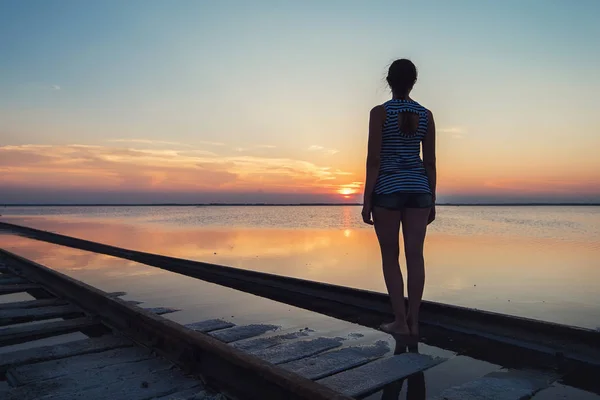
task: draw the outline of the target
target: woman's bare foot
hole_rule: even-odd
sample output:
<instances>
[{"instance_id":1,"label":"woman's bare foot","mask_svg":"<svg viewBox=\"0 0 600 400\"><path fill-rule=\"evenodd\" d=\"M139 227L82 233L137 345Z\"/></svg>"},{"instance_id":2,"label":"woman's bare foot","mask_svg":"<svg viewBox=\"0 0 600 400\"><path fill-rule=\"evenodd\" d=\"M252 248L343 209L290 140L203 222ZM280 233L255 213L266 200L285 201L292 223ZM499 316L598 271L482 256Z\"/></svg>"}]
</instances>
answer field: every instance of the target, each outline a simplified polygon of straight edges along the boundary
<instances>
[{"instance_id":1,"label":"woman's bare foot","mask_svg":"<svg viewBox=\"0 0 600 400\"><path fill-rule=\"evenodd\" d=\"M389 334L407 336L411 334L411 333L406 322L394 321L395 322L381 324L381 330Z\"/></svg>"},{"instance_id":2,"label":"woman's bare foot","mask_svg":"<svg viewBox=\"0 0 600 400\"><path fill-rule=\"evenodd\" d=\"M407 326L409 330L411 336L419 337L419 326L418 321L413 321L413 320L410 315L408 316L407 317Z\"/></svg>"}]
</instances>

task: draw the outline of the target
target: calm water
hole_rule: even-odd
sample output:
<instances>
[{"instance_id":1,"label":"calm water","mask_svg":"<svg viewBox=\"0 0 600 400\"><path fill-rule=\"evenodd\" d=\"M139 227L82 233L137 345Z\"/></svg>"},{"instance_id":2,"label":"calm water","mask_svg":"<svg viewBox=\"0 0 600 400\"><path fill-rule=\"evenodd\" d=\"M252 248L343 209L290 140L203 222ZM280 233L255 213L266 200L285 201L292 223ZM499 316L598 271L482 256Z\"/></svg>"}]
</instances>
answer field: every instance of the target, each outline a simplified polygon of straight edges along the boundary
<instances>
[{"instance_id":1,"label":"calm water","mask_svg":"<svg viewBox=\"0 0 600 400\"><path fill-rule=\"evenodd\" d=\"M385 291L379 262L379 250L372 228L359 222L360 207L102 207L12 208L1 208L2 220L129 248L379 291ZM426 246L427 278L425 295L427 299L594 328L600 326L600 208L520 207L440 207L438 221L431 226ZM386 342L391 353L395 345L393 338L382 332L156 268L117 258L45 243L0 232L0 246L106 291L126 291L125 299L142 301L145 307L174 307L181 310L164 316L182 324L220 317L238 324L261 323L279 326L278 334L311 328L314 336L343 337L346 345L372 344L380 340ZM445 357L449 360L424 372L427 398L435 397L444 389L474 380L488 373L501 370L502 366L420 343L420 353ZM599 395L558 383L534 396L535 400L577 399L598 400ZM82 338L81 332L42 341L3 348L0 353L34 345L39 346ZM0 295L0 302L27 300L29 294ZM377 392L366 400L390 398L388 394ZM398 398L407 398L405 384Z\"/></svg>"},{"instance_id":2,"label":"calm water","mask_svg":"<svg viewBox=\"0 0 600 400\"><path fill-rule=\"evenodd\" d=\"M1 209L1 220L25 225L128 248L378 291L385 291L380 267L379 250L372 228L360 222L360 207L349 206L313 207L9 207ZM600 327L600 207L440 207L437 220L430 228L425 250L427 273L425 299L594 328ZM122 276L126 269L120 261L104 256L98 265L97 256L9 235L0 235L0 246L66 271L82 271L100 276ZM186 290L176 278L162 279L164 273L147 267L129 267L128 277L136 270L138 274L155 279L151 290Z\"/></svg>"}]
</instances>

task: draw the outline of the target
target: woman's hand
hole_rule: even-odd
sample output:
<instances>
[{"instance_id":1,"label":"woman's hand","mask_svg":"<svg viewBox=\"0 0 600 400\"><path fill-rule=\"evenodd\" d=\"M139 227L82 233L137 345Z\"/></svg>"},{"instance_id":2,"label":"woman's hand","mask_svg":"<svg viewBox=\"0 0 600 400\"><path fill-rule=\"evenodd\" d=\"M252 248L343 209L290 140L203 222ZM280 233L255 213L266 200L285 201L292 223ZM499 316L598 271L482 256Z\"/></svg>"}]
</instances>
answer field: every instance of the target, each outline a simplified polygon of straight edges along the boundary
<instances>
[{"instance_id":1,"label":"woman's hand","mask_svg":"<svg viewBox=\"0 0 600 400\"><path fill-rule=\"evenodd\" d=\"M362 216L363 222L370 225L373 225L374 223L372 219L372 207L370 203L364 203L361 214Z\"/></svg>"}]
</instances>

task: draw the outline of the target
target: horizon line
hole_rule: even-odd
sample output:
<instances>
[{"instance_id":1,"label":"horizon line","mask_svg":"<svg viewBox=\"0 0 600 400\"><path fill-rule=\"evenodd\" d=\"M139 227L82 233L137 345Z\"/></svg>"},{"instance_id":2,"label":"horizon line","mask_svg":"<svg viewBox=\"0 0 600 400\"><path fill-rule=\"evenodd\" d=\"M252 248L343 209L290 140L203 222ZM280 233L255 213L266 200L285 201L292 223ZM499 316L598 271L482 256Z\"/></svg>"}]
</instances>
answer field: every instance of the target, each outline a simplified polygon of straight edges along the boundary
<instances>
[{"instance_id":1,"label":"horizon line","mask_svg":"<svg viewBox=\"0 0 600 400\"><path fill-rule=\"evenodd\" d=\"M209 203L11 203L1 204L2 208L13 207L116 207L140 207L163 206L177 206L186 207L201 206L205 207L216 206L362 206L362 203L334 203L322 202L300 203L268 203L264 202L244 203L214 203ZM447 202L443 203L437 203L436 206L600 206L600 202L508 202L504 203L500 202Z\"/></svg>"}]
</instances>

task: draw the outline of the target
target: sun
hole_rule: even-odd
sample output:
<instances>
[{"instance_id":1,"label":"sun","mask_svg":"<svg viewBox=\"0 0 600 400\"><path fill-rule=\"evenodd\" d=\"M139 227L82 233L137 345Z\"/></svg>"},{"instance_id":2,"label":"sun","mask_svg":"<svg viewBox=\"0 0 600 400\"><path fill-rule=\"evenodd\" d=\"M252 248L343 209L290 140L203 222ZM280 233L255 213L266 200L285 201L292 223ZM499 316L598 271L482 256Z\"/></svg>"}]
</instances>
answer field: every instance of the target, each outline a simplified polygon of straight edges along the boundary
<instances>
[{"instance_id":1,"label":"sun","mask_svg":"<svg viewBox=\"0 0 600 400\"><path fill-rule=\"evenodd\" d=\"M346 196L356 193L356 190L352 188L346 187L342 188L341 187L338 191L339 194Z\"/></svg>"}]
</instances>

